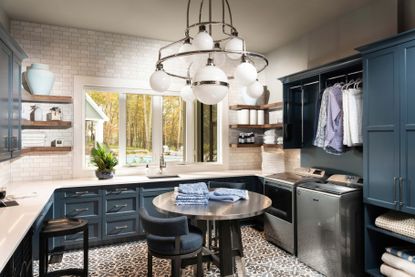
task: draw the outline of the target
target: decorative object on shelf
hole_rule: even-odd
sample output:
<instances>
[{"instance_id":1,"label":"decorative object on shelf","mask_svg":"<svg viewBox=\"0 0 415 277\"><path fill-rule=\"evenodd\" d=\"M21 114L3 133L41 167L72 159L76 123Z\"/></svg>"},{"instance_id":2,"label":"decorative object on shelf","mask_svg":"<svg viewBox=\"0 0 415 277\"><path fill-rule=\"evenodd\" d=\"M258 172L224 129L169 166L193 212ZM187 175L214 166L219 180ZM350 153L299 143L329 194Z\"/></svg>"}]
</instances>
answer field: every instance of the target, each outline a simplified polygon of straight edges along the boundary
<instances>
[{"instance_id":1,"label":"decorative object on shelf","mask_svg":"<svg viewBox=\"0 0 415 277\"><path fill-rule=\"evenodd\" d=\"M32 109L30 115L30 120L33 121L43 121L43 113L42 109L38 106L36 105L31 106Z\"/></svg>"},{"instance_id":2,"label":"decorative object on shelf","mask_svg":"<svg viewBox=\"0 0 415 277\"><path fill-rule=\"evenodd\" d=\"M53 120L62 120L63 117L61 108L59 107L52 107L47 115L47 119L48 121Z\"/></svg>"},{"instance_id":3,"label":"decorative object on shelf","mask_svg":"<svg viewBox=\"0 0 415 277\"><path fill-rule=\"evenodd\" d=\"M155 71L150 78L150 84L153 90L161 92L167 90L171 82L170 76L186 80L187 85L191 84L195 97L204 104L213 105L218 103L225 98L229 90L229 80L235 77L242 86L249 86L256 81L258 73L264 70L268 65L268 60L261 54L247 51L245 40L239 36L237 29L233 25L232 14L228 0L216 1L221 7L221 16L222 20L218 21L213 20L213 14L212 1L201 0L197 3L198 21L191 24L190 15L193 5L197 1L188 0L187 7L187 21L184 38L160 48ZM252 89L252 95L259 95L258 83ZM182 63L185 68L177 65ZM208 20L201 20L208 17Z\"/></svg>"},{"instance_id":4,"label":"decorative object on shelf","mask_svg":"<svg viewBox=\"0 0 415 277\"><path fill-rule=\"evenodd\" d=\"M237 113L238 124L249 124L249 109L241 109L243 110L238 110Z\"/></svg>"},{"instance_id":5,"label":"decorative object on shelf","mask_svg":"<svg viewBox=\"0 0 415 277\"><path fill-rule=\"evenodd\" d=\"M252 125L257 125L257 110L253 109L252 109L250 110L249 111L249 124Z\"/></svg>"},{"instance_id":6,"label":"decorative object on shelf","mask_svg":"<svg viewBox=\"0 0 415 277\"><path fill-rule=\"evenodd\" d=\"M99 180L109 179L113 178L115 170L114 168L118 163L118 159L114 156L113 152L109 150L107 146L103 145L104 144L97 143L96 147L93 148L91 152L91 163L98 168L95 170L96 176Z\"/></svg>"},{"instance_id":7,"label":"decorative object on shelf","mask_svg":"<svg viewBox=\"0 0 415 277\"><path fill-rule=\"evenodd\" d=\"M63 139L56 139L52 141L51 144L52 147L61 147L65 146L63 144Z\"/></svg>"},{"instance_id":8,"label":"decorative object on shelf","mask_svg":"<svg viewBox=\"0 0 415 277\"><path fill-rule=\"evenodd\" d=\"M50 70L49 72L49 66L45 64L39 64L35 63L30 66L27 69L23 74L23 79L26 81L29 92L35 95L49 95L52 89L55 80L54 75Z\"/></svg>"},{"instance_id":9,"label":"decorative object on shelf","mask_svg":"<svg viewBox=\"0 0 415 277\"><path fill-rule=\"evenodd\" d=\"M265 114L264 110L257 110L257 124L259 125L263 125L265 122Z\"/></svg>"},{"instance_id":10,"label":"decorative object on shelf","mask_svg":"<svg viewBox=\"0 0 415 277\"><path fill-rule=\"evenodd\" d=\"M238 143L239 144L254 144L255 142L255 134L253 132L245 133L241 132L240 134L239 132Z\"/></svg>"}]
</instances>

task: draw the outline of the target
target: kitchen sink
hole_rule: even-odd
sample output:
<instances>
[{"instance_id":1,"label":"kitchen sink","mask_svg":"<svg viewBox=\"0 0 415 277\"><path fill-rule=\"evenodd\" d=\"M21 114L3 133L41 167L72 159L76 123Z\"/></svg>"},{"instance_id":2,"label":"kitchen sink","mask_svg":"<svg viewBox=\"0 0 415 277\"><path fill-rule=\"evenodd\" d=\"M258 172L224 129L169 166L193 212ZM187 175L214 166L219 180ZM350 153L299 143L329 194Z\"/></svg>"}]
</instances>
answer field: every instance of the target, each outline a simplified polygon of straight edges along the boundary
<instances>
[{"instance_id":1,"label":"kitchen sink","mask_svg":"<svg viewBox=\"0 0 415 277\"><path fill-rule=\"evenodd\" d=\"M162 174L158 175L152 175L146 176L147 178L152 179L157 179L172 178L179 178L180 176L176 174Z\"/></svg>"}]
</instances>

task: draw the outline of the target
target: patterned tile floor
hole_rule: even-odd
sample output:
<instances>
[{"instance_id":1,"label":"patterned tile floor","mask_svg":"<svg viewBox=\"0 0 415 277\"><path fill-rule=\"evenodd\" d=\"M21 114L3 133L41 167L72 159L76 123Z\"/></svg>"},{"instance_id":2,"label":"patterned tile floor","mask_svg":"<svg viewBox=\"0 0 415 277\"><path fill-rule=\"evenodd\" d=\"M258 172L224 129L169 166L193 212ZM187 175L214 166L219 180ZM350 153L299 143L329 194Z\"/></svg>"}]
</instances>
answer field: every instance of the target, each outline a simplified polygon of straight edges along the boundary
<instances>
[{"instance_id":1,"label":"patterned tile floor","mask_svg":"<svg viewBox=\"0 0 415 277\"><path fill-rule=\"evenodd\" d=\"M241 260L246 269L244 274L240 267L237 270L238 276L261 277L285 277L289 276L310 277L325 277L300 262L293 256L278 248L264 239L263 233L249 227L242 227L242 233L245 257ZM111 246L99 247L91 249L89 253L89 276L106 277L144 277L147 273L146 255L147 251L146 241L135 242L119 244ZM78 267L82 266L82 252L78 251L73 251L65 253L62 263L50 265L48 271L69 267ZM158 277L170 276L170 264L168 261L154 258L153 263L153 276ZM210 277L220 276L217 268L212 266L209 272L205 267L205 276ZM193 276L193 272L192 267L187 267L184 271L182 275L187 277ZM34 276L38 277L38 263L34 262Z\"/></svg>"}]
</instances>

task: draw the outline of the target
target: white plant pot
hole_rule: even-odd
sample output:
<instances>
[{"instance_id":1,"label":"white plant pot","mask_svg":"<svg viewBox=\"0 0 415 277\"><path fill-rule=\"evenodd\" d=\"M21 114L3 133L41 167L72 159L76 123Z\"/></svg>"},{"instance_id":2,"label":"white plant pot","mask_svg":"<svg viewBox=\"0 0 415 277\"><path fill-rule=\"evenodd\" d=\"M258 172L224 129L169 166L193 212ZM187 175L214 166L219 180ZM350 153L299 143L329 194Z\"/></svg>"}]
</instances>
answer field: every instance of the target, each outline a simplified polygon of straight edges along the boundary
<instances>
[{"instance_id":1,"label":"white plant pot","mask_svg":"<svg viewBox=\"0 0 415 277\"><path fill-rule=\"evenodd\" d=\"M52 89L54 82L54 74L49 70L49 66L45 64L33 64L29 67L28 67L24 75L27 85L31 93L35 95L49 95Z\"/></svg>"}]
</instances>

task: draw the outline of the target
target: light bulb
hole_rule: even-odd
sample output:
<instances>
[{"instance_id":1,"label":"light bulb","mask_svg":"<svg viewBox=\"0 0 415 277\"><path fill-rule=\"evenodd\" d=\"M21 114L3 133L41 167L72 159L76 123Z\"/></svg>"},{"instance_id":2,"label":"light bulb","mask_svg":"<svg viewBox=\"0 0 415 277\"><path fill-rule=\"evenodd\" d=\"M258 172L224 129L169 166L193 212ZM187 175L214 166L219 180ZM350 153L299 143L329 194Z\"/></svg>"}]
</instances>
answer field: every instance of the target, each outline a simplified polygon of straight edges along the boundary
<instances>
[{"instance_id":1,"label":"light bulb","mask_svg":"<svg viewBox=\"0 0 415 277\"><path fill-rule=\"evenodd\" d=\"M244 41L240 38L237 36L235 36L227 42L225 46L225 50L228 51L238 51L242 52L244 48ZM229 53L227 55L230 59L235 60L240 59L242 55L243 54Z\"/></svg>"},{"instance_id":2,"label":"light bulb","mask_svg":"<svg viewBox=\"0 0 415 277\"><path fill-rule=\"evenodd\" d=\"M190 81L187 81L185 86L182 88L180 93L182 98L183 99L187 102L193 102L195 99L195 95L194 97L193 91L191 86Z\"/></svg>"},{"instance_id":3,"label":"light bulb","mask_svg":"<svg viewBox=\"0 0 415 277\"><path fill-rule=\"evenodd\" d=\"M194 94L199 101L204 104L211 105L217 104L225 98L228 92L229 88L228 78L224 72L219 68L215 66L211 63L209 64L199 70L196 74L195 79L193 85L193 90Z\"/></svg>"},{"instance_id":4,"label":"light bulb","mask_svg":"<svg viewBox=\"0 0 415 277\"><path fill-rule=\"evenodd\" d=\"M186 40L181 46L178 51L178 53L183 53L187 52L194 51L194 47L193 46L190 42L190 40ZM189 64L192 62L192 56L190 55L186 56L182 56L181 58L184 63Z\"/></svg>"},{"instance_id":5,"label":"light bulb","mask_svg":"<svg viewBox=\"0 0 415 277\"><path fill-rule=\"evenodd\" d=\"M247 87L247 94L248 96L256 99L262 96L263 92L264 92L264 88L262 84L257 80L251 84Z\"/></svg>"},{"instance_id":6,"label":"light bulb","mask_svg":"<svg viewBox=\"0 0 415 277\"><path fill-rule=\"evenodd\" d=\"M213 39L206 30L206 27L202 25L199 29L199 33L194 37L193 42L195 49L200 50L209 50L213 49L214 45L214 43Z\"/></svg>"},{"instance_id":7,"label":"light bulb","mask_svg":"<svg viewBox=\"0 0 415 277\"><path fill-rule=\"evenodd\" d=\"M169 87L171 82L170 76L163 70L159 68L151 75L150 80L150 85L153 90L158 92L162 92L166 91Z\"/></svg>"},{"instance_id":8,"label":"light bulb","mask_svg":"<svg viewBox=\"0 0 415 277\"><path fill-rule=\"evenodd\" d=\"M257 101L257 99L250 97L247 92L247 87L241 87L240 91L243 101L246 105L255 105Z\"/></svg>"},{"instance_id":9,"label":"light bulb","mask_svg":"<svg viewBox=\"0 0 415 277\"><path fill-rule=\"evenodd\" d=\"M238 65L238 66L235 71L234 75L237 81L243 86L247 86L254 82L257 78L257 72L255 67L251 64L245 61Z\"/></svg>"}]
</instances>

